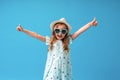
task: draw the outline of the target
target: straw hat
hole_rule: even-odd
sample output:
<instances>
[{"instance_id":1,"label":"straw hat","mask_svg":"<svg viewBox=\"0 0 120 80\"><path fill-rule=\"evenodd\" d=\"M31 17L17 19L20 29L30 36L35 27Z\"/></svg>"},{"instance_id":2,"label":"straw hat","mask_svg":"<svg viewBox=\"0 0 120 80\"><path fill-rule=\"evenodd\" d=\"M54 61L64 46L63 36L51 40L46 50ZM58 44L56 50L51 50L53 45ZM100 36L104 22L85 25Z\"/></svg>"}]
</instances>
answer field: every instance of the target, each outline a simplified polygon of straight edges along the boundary
<instances>
[{"instance_id":1,"label":"straw hat","mask_svg":"<svg viewBox=\"0 0 120 80\"><path fill-rule=\"evenodd\" d=\"M53 32L53 28L55 24L61 22L59 23L63 23L67 25L68 27L69 33L71 29L71 27L67 22L65 18L61 18L61 19L55 21L50 24L50 27Z\"/></svg>"}]
</instances>

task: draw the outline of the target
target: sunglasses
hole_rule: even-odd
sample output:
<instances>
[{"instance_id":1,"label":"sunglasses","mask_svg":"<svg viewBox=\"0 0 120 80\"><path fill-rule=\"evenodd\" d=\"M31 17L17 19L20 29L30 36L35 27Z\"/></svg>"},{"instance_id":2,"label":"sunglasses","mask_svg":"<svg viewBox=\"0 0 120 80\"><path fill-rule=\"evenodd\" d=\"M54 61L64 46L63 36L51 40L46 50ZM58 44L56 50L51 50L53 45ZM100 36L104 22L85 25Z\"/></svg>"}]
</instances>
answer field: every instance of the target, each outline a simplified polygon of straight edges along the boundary
<instances>
[{"instance_id":1,"label":"sunglasses","mask_svg":"<svg viewBox=\"0 0 120 80\"><path fill-rule=\"evenodd\" d=\"M65 34L69 31L66 29L58 29L58 28L53 31L57 34L59 34L61 32L63 34Z\"/></svg>"}]
</instances>

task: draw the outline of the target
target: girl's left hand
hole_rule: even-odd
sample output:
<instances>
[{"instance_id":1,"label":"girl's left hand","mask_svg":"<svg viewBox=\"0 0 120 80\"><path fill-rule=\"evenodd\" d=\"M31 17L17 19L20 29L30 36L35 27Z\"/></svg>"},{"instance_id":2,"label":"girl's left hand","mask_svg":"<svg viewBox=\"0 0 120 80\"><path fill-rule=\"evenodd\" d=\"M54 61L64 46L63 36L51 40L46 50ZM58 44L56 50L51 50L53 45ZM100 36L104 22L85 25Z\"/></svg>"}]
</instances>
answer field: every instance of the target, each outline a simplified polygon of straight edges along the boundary
<instances>
[{"instance_id":1,"label":"girl's left hand","mask_svg":"<svg viewBox=\"0 0 120 80\"><path fill-rule=\"evenodd\" d=\"M96 19L95 17L90 23L91 26L97 26L98 24L97 20Z\"/></svg>"},{"instance_id":2,"label":"girl's left hand","mask_svg":"<svg viewBox=\"0 0 120 80\"><path fill-rule=\"evenodd\" d=\"M17 30L22 32L23 30L22 26L19 24L16 29L17 29Z\"/></svg>"}]
</instances>

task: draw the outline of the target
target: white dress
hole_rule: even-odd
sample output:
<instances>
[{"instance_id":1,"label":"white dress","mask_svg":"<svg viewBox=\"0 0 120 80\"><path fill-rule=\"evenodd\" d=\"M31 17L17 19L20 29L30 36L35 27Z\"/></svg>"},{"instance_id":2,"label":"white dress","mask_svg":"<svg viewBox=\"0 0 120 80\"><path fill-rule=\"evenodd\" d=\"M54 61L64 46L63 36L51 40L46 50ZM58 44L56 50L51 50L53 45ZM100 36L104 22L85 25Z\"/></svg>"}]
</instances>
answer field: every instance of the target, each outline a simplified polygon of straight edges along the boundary
<instances>
[{"instance_id":1,"label":"white dress","mask_svg":"<svg viewBox=\"0 0 120 80\"><path fill-rule=\"evenodd\" d=\"M62 42L63 41L59 40L57 42L53 44L53 48L51 52L50 50L48 53L46 64L46 67L45 68L43 80L72 80L72 67L70 59L70 53L69 53L63 49ZM46 40L46 45L49 45L50 39L47 35ZM69 43L72 43L72 39L70 37L69 39Z\"/></svg>"}]
</instances>

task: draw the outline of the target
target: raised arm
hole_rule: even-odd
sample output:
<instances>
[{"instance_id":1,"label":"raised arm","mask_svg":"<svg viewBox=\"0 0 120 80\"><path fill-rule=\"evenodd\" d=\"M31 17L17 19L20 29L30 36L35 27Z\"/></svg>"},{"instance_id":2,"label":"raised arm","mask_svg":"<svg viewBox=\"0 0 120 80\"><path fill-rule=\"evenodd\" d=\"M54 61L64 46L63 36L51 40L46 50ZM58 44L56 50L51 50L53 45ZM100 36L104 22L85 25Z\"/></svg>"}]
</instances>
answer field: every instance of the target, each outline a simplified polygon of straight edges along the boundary
<instances>
[{"instance_id":1,"label":"raised arm","mask_svg":"<svg viewBox=\"0 0 120 80\"><path fill-rule=\"evenodd\" d=\"M44 42L46 41L46 38L45 37L40 35L35 32L29 31L31 30L23 29L21 25L18 25L17 28L18 31L26 33L26 34L38 39Z\"/></svg>"},{"instance_id":2,"label":"raised arm","mask_svg":"<svg viewBox=\"0 0 120 80\"><path fill-rule=\"evenodd\" d=\"M73 40L76 38L82 33L92 26L97 26L98 22L97 23L96 19L95 17L92 21L85 25L73 34L71 36Z\"/></svg>"}]
</instances>

